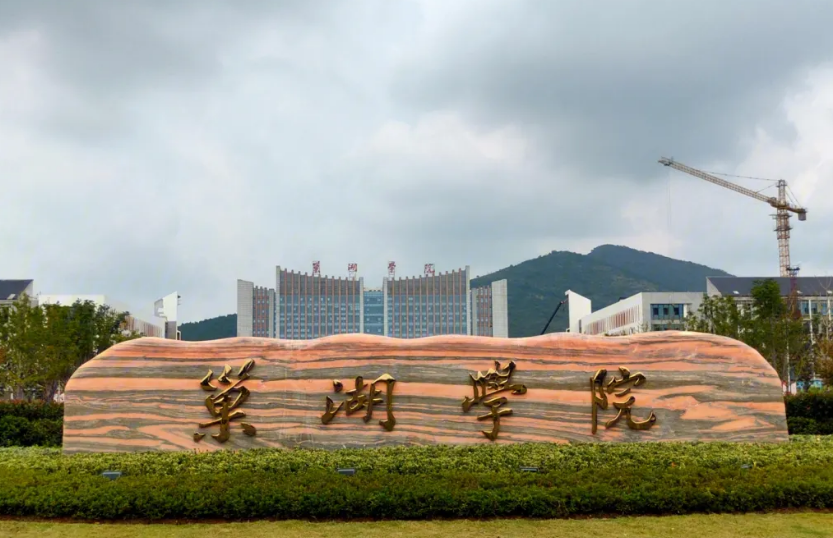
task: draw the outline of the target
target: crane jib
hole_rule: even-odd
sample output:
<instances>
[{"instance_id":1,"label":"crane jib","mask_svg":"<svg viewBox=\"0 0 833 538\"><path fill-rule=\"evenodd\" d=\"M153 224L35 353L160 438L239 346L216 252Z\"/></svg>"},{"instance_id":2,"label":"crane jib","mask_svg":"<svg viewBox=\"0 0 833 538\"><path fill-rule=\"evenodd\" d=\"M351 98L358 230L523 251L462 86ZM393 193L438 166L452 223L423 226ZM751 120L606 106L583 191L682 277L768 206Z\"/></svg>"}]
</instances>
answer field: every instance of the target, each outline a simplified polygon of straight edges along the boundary
<instances>
[{"instance_id":1,"label":"crane jib","mask_svg":"<svg viewBox=\"0 0 833 538\"><path fill-rule=\"evenodd\" d=\"M675 169L761 201L765 202L777 210L776 219L776 230L779 247L779 262L781 276L794 276L798 269L790 265L789 238L791 228L789 224L790 212L797 214L799 221L806 221L807 209L802 207L789 204L787 197L787 184L785 180L777 180L778 196L774 197L765 196L759 193L697 169L688 166L668 158L663 157L657 162Z\"/></svg>"}]
</instances>

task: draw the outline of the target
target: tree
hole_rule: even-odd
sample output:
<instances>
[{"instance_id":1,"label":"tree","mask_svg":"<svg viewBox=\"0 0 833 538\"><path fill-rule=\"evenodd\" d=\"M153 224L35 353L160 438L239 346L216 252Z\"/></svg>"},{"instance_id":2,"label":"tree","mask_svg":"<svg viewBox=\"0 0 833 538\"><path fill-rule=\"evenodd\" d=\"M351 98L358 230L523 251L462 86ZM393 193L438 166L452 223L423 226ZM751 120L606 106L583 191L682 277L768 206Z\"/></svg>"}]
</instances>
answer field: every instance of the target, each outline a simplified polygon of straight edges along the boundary
<instances>
[{"instance_id":1,"label":"tree","mask_svg":"<svg viewBox=\"0 0 833 538\"><path fill-rule=\"evenodd\" d=\"M828 317L816 316L813 321L814 351L814 372L821 380L823 384L829 387L833 387L833 324Z\"/></svg>"},{"instance_id":2,"label":"tree","mask_svg":"<svg viewBox=\"0 0 833 538\"><path fill-rule=\"evenodd\" d=\"M750 311L741 309L732 297L715 296L711 297L704 293L702 302L697 313L689 315L685 322L685 328L690 331L710 333L741 340L745 329L750 325Z\"/></svg>"},{"instance_id":3,"label":"tree","mask_svg":"<svg viewBox=\"0 0 833 538\"><path fill-rule=\"evenodd\" d=\"M697 313L686 320L686 328L692 331L712 333L742 341L754 348L773 366L782 381L789 383L795 379L812 377L815 352L812 344L813 340L794 304L788 304L781 295L778 283L770 279L755 282L751 291L752 303L743 309L730 297L705 297Z\"/></svg>"},{"instance_id":4,"label":"tree","mask_svg":"<svg viewBox=\"0 0 833 538\"><path fill-rule=\"evenodd\" d=\"M69 306L57 305L36 306L26 297L22 297L13 307L0 309L0 383L17 398L36 393L45 400L49 400L64 387L69 378L79 366L116 343L138 337L138 333L124 331L125 321L129 313L116 311L105 305L97 306L90 301L79 301Z\"/></svg>"}]
</instances>

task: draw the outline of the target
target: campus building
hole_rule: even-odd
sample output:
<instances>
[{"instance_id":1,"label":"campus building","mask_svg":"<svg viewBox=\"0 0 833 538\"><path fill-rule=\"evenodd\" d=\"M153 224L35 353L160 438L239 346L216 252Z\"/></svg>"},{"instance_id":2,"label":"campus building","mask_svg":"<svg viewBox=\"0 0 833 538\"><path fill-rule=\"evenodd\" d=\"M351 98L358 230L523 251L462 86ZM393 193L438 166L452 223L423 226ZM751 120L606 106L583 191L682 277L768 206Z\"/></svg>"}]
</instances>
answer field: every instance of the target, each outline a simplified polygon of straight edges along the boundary
<instances>
[{"instance_id":1,"label":"campus building","mask_svg":"<svg viewBox=\"0 0 833 538\"><path fill-rule=\"evenodd\" d=\"M31 306L61 305L70 306L78 301L85 302L90 302L97 306L107 306L119 312L128 312L132 311L127 306L109 296L92 294L52 294L36 293L33 279L25 280L0 280L0 307L15 305L23 295L28 296ZM143 336L173 339L181 339L177 321L177 308L181 297L175 292L155 302L155 316L165 319L163 326L139 318L131 314L127 315L121 328L127 332L135 332Z\"/></svg>"},{"instance_id":2,"label":"campus building","mask_svg":"<svg viewBox=\"0 0 833 538\"><path fill-rule=\"evenodd\" d=\"M30 279L19 279L17 280L0 280L0 307L8 306L12 305L25 295L29 297L30 299L34 297L34 281Z\"/></svg>"},{"instance_id":3,"label":"campus building","mask_svg":"<svg viewBox=\"0 0 833 538\"><path fill-rule=\"evenodd\" d=\"M592 313L592 304L590 299L568 290L568 305L570 312L570 332L592 335L624 335L650 331L683 330L686 317L692 313L696 313L702 303L703 292L641 292Z\"/></svg>"},{"instance_id":4,"label":"campus building","mask_svg":"<svg viewBox=\"0 0 833 538\"><path fill-rule=\"evenodd\" d=\"M703 296L703 292L645 292L636 294L594 312L590 300L572 291L568 291L570 327L569 332L596 335L619 335L661 330L683 330L686 317L699 311ZM833 277L727 277L706 277L706 295L732 297L735 303L742 308L749 308L753 304L752 289L758 281L773 280L779 285L781 297L789 298L794 288L798 308L808 324L818 315L833 321Z\"/></svg>"},{"instance_id":5,"label":"campus building","mask_svg":"<svg viewBox=\"0 0 833 538\"><path fill-rule=\"evenodd\" d=\"M794 282L798 308L805 319L809 320L818 315L831 319L833 313L833 277L795 277ZM751 305L753 300L751 291L756 282L764 280L773 280L779 285L781 296L785 298L789 297L793 289L793 277L710 277L706 279L707 288L706 293L710 296L731 296L741 307Z\"/></svg>"},{"instance_id":6,"label":"campus building","mask_svg":"<svg viewBox=\"0 0 833 538\"><path fill-rule=\"evenodd\" d=\"M34 298L39 306L52 305L58 305L71 306L77 301L93 303L96 307L107 306L117 311L124 312L131 312L123 303L103 295L39 294ZM121 330L138 333L143 336L165 338L165 328L159 325L140 319L129 313L125 320Z\"/></svg>"},{"instance_id":7,"label":"campus building","mask_svg":"<svg viewBox=\"0 0 833 538\"><path fill-rule=\"evenodd\" d=\"M289 339L311 339L337 334L358 333L405 338L413 338L452 334L508 337L507 281L502 280L480 288L471 289L469 268L437 274L403 278L385 277L379 287L365 288L363 277L337 277L312 275L277 267L275 288L260 287L249 281L237 280L237 335Z\"/></svg>"}]
</instances>

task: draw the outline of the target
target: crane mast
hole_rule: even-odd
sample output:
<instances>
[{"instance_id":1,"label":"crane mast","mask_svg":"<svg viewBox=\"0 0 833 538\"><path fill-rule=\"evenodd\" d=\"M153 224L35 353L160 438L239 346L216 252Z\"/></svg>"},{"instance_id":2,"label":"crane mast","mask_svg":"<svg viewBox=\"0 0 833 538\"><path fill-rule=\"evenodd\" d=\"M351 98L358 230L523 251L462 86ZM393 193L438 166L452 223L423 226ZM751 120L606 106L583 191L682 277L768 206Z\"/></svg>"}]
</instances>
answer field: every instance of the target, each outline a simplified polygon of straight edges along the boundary
<instances>
[{"instance_id":1,"label":"crane mast","mask_svg":"<svg viewBox=\"0 0 833 538\"><path fill-rule=\"evenodd\" d=\"M787 198L787 182L783 179L777 181L777 197L768 197L757 192L735 184L702 171L677 162L672 159L663 157L659 159L659 163L720 186L766 203L775 208L776 231L779 249L779 258L780 276L785 277L789 276L795 277L799 269L791 265L789 244L791 227L790 223L791 213L797 214L800 221L806 221L807 208L791 205Z\"/></svg>"}]
</instances>

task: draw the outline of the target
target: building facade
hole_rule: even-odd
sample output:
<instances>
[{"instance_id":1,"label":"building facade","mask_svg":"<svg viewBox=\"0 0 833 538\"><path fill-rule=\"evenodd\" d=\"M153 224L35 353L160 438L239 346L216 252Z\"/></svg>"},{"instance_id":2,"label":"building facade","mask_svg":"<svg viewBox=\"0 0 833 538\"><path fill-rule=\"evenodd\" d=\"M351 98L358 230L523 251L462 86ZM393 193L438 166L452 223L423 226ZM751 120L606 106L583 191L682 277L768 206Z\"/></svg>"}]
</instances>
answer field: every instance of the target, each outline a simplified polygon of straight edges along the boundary
<instances>
[{"instance_id":1,"label":"building facade","mask_svg":"<svg viewBox=\"0 0 833 538\"><path fill-rule=\"evenodd\" d=\"M363 277L350 278L310 275L277 267L275 289L262 288L242 279L237 281L237 335L289 339L309 339L338 334L359 333L402 338L413 338L450 334L494 336L508 336L507 282L503 280L478 289L471 289L469 268L434 275L400 278L384 278L380 288L365 288Z\"/></svg>"},{"instance_id":2,"label":"building facade","mask_svg":"<svg viewBox=\"0 0 833 538\"><path fill-rule=\"evenodd\" d=\"M85 302L91 302L97 306L107 306L118 312L130 312L131 310L122 303L104 295L76 294L52 294L36 293L34 287L34 280L0 280L0 307L14 305L24 294L30 298L32 306L59 305L69 306L78 301ZM122 327L122 331L136 332L143 336L175 339L179 339L180 335L177 328L176 311L179 295L175 292L157 302L157 316L167 318L163 327L155 323L146 321L130 314L126 317ZM164 302L164 308L160 307Z\"/></svg>"},{"instance_id":3,"label":"building facade","mask_svg":"<svg viewBox=\"0 0 833 538\"><path fill-rule=\"evenodd\" d=\"M494 281L489 285L471 289L471 301L472 321L471 334L477 336L490 336L508 338L508 291L507 280Z\"/></svg>"},{"instance_id":4,"label":"building facade","mask_svg":"<svg viewBox=\"0 0 833 538\"><path fill-rule=\"evenodd\" d=\"M385 311L385 335L400 338L412 338L452 334L469 335L471 319L469 304L470 288L469 267L462 270L448 272L438 275L392 279L385 278L383 284Z\"/></svg>"},{"instance_id":5,"label":"building facade","mask_svg":"<svg viewBox=\"0 0 833 538\"><path fill-rule=\"evenodd\" d=\"M0 280L0 307L12 305L20 299L24 294L34 300L34 281L29 278L24 280Z\"/></svg>"},{"instance_id":6,"label":"building facade","mask_svg":"<svg viewBox=\"0 0 833 538\"><path fill-rule=\"evenodd\" d=\"M97 306L107 306L119 312L131 312L128 308L120 302L102 295L37 294L36 298L37 304L41 306L48 305L60 305L69 306L78 301L85 302L91 302ZM166 332L165 327L143 320L129 314L125 319L122 330L139 333L143 336L152 337L166 338Z\"/></svg>"},{"instance_id":7,"label":"building facade","mask_svg":"<svg viewBox=\"0 0 833 538\"><path fill-rule=\"evenodd\" d=\"M570 309L571 331L591 335L608 335L613 336L639 333L649 331L683 330L686 317L692 313L696 313L702 303L703 293L699 292L641 292L592 313L590 300L570 291L568 305ZM581 316L575 321L572 304L574 301Z\"/></svg>"},{"instance_id":8,"label":"building facade","mask_svg":"<svg viewBox=\"0 0 833 538\"><path fill-rule=\"evenodd\" d=\"M809 323L813 317L820 316L833 320L833 277L795 277L795 288L798 309ZM708 296L728 296L733 297L736 303L743 307L753 304L752 290L756 282L764 280L773 280L779 285L781 296L785 298L789 297L793 289L793 279L789 277L710 277L706 280Z\"/></svg>"}]
</instances>

